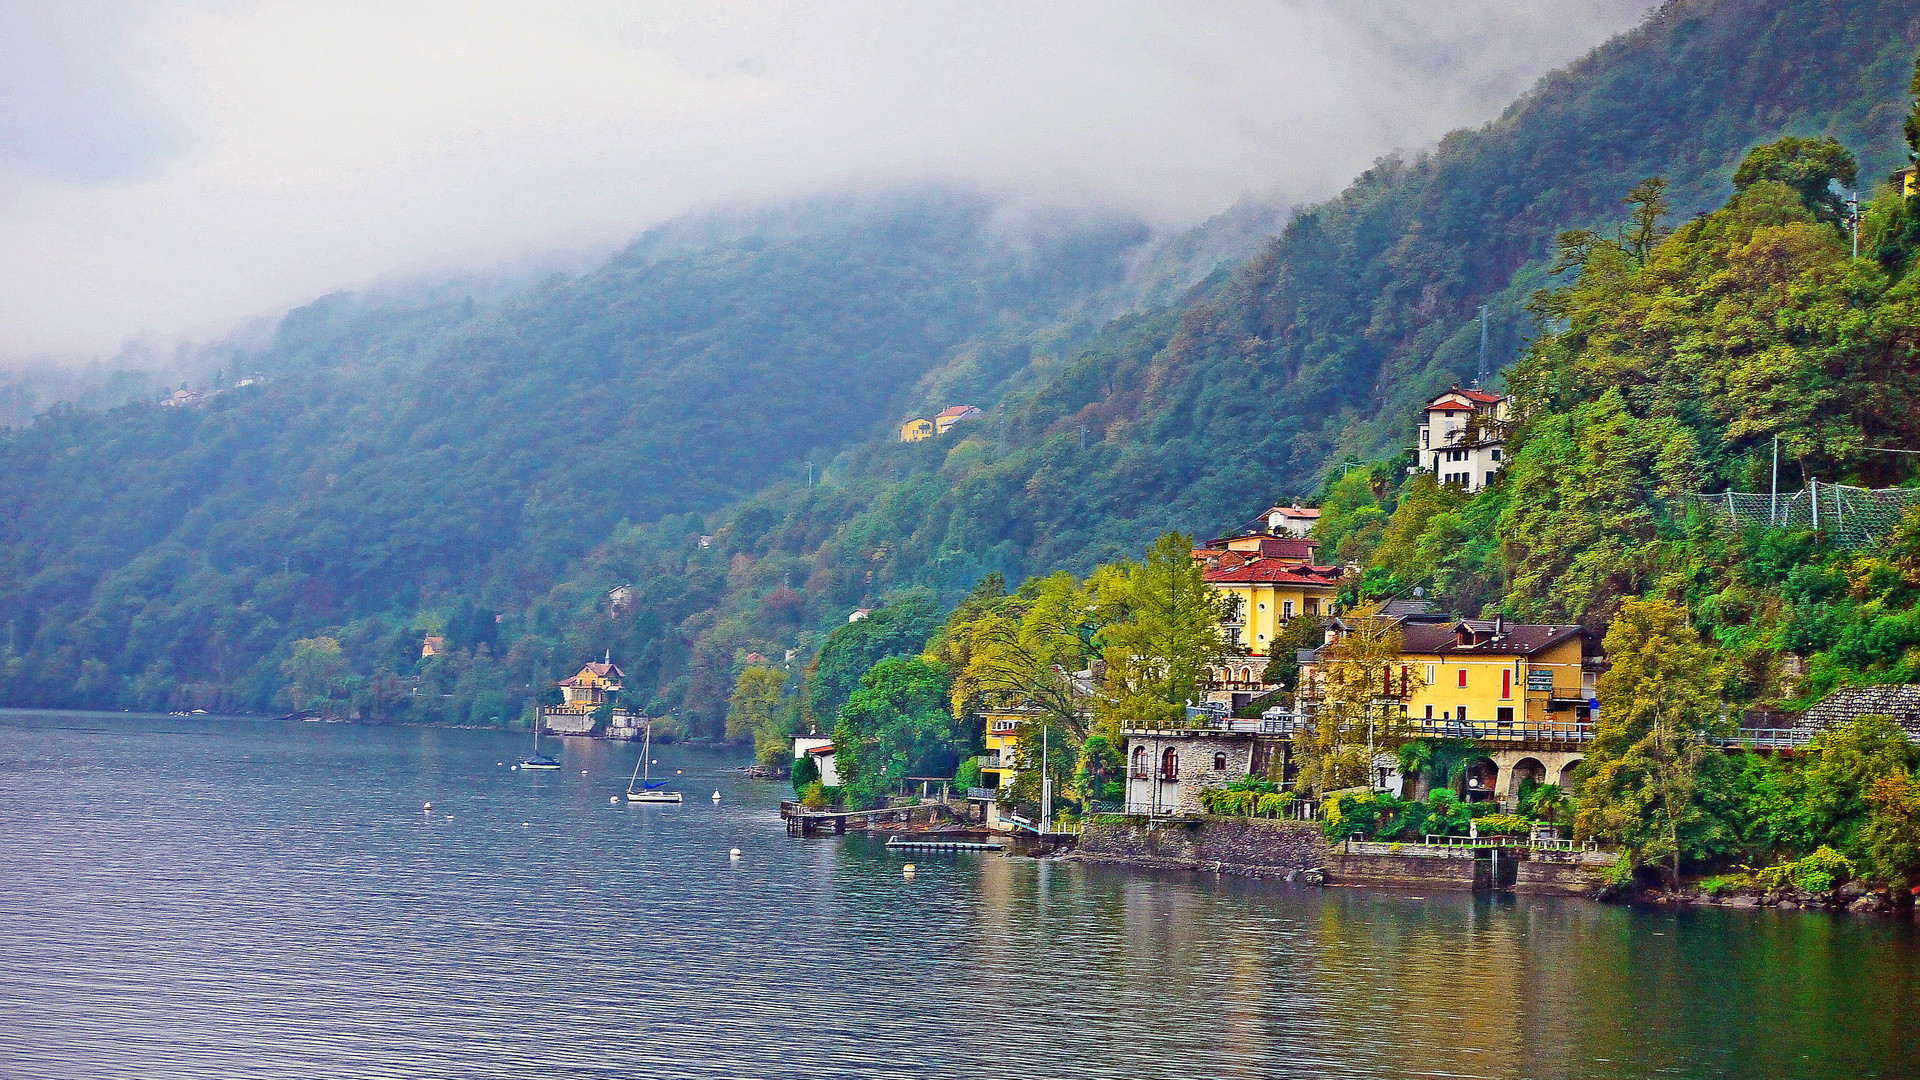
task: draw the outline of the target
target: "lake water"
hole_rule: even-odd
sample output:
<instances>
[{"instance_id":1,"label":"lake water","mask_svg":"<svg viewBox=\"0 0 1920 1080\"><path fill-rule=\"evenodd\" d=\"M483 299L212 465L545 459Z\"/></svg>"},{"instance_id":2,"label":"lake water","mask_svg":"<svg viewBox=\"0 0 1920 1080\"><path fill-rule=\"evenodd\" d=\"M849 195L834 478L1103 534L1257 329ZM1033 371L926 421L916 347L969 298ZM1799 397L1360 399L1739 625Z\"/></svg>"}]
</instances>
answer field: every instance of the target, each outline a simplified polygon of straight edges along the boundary
<instances>
[{"instance_id":1,"label":"lake water","mask_svg":"<svg viewBox=\"0 0 1920 1080\"><path fill-rule=\"evenodd\" d=\"M510 771L526 740L497 732L0 712L0 1077L967 1077L1888 1077L1920 1075L1920 958L1911 924L1755 911L1644 912L1576 901L1288 886L981 855L916 855L914 878L873 839L788 838L776 815L783 786L742 778L735 755L656 746L656 758L689 796L682 807L610 806L637 758L632 745L567 741L560 774Z\"/></svg>"}]
</instances>

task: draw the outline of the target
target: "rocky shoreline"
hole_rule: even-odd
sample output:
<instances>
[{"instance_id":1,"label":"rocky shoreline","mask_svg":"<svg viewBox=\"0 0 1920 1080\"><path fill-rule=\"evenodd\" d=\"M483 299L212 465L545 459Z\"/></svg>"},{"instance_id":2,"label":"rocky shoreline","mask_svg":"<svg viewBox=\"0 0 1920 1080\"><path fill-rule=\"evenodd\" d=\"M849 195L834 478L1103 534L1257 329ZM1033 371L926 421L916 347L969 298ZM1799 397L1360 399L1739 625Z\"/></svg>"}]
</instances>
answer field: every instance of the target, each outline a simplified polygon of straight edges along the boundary
<instances>
[{"instance_id":1,"label":"rocky shoreline","mask_svg":"<svg viewBox=\"0 0 1920 1080\"><path fill-rule=\"evenodd\" d=\"M1602 902L1629 903L1674 907L1699 906L1754 909L1764 908L1858 914L1911 915L1914 909L1914 896L1886 889L1869 889L1857 882L1849 882L1823 894L1791 887L1768 890L1748 890L1730 891L1716 895L1697 889L1664 890L1655 888L1635 889L1611 885L1603 888L1592 897Z\"/></svg>"}]
</instances>

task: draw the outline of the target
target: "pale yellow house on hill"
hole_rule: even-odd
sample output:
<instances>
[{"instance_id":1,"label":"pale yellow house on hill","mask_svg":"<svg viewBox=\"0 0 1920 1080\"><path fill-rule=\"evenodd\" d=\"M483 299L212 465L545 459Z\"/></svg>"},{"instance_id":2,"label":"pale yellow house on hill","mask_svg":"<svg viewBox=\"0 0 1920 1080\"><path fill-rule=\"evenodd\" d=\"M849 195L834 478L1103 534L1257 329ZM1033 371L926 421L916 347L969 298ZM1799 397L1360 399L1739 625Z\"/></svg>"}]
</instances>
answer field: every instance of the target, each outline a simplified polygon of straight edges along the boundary
<instances>
[{"instance_id":1,"label":"pale yellow house on hill","mask_svg":"<svg viewBox=\"0 0 1920 1080\"><path fill-rule=\"evenodd\" d=\"M935 426L933 422L924 418L915 418L909 420L902 425L900 433L900 442L911 442L922 441L932 437L935 433Z\"/></svg>"},{"instance_id":2,"label":"pale yellow house on hill","mask_svg":"<svg viewBox=\"0 0 1920 1080\"><path fill-rule=\"evenodd\" d=\"M1244 648L1253 656L1264 657L1284 626L1297 616L1332 616L1343 573L1338 567L1314 565L1317 541L1300 536L1253 533L1211 541L1207 548L1194 550L1193 557L1202 564L1205 581L1213 591L1232 597L1236 604L1222 627L1230 645Z\"/></svg>"},{"instance_id":3,"label":"pale yellow house on hill","mask_svg":"<svg viewBox=\"0 0 1920 1080\"><path fill-rule=\"evenodd\" d=\"M959 422L983 416L983 411L971 405L957 405L948 407L937 414L933 421L937 434L944 434Z\"/></svg>"}]
</instances>

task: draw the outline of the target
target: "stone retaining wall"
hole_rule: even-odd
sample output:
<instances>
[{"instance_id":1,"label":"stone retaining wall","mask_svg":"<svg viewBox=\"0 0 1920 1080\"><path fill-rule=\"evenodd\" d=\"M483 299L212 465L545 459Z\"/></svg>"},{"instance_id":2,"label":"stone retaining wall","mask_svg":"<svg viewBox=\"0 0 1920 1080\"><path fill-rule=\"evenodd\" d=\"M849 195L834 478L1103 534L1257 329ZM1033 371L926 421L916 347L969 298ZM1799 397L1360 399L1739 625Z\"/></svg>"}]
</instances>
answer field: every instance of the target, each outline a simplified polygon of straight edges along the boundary
<instances>
[{"instance_id":1,"label":"stone retaining wall","mask_svg":"<svg viewBox=\"0 0 1920 1080\"><path fill-rule=\"evenodd\" d=\"M1329 845L1316 822L1210 817L1154 824L1091 825L1081 834L1075 857L1092 861L1281 878L1298 870L1323 869L1330 884L1486 890L1497 886L1525 892L1592 894L1602 886L1612 865L1610 857L1592 853L1502 851L1497 883L1492 857L1483 849L1457 848L1379 842Z\"/></svg>"},{"instance_id":2,"label":"stone retaining wall","mask_svg":"<svg viewBox=\"0 0 1920 1080\"><path fill-rule=\"evenodd\" d=\"M1080 836L1075 856L1083 859L1262 876L1283 876L1292 871L1327 866L1332 853L1316 822L1238 818L1210 818L1203 821L1160 823L1150 829L1143 825L1089 825Z\"/></svg>"}]
</instances>

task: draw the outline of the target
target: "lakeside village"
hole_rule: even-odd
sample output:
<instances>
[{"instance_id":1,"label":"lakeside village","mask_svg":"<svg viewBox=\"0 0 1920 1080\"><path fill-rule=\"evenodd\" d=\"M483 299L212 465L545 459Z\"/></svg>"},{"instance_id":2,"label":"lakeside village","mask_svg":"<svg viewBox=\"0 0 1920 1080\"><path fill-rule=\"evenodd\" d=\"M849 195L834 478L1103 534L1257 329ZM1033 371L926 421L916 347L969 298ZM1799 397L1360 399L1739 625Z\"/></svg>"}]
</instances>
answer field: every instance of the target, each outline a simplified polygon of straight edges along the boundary
<instances>
[{"instance_id":1,"label":"lakeside village","mask_svg":"<svg viewBox=\"0 0 1920 1080\"><path fill-rule=\"evenodd\" d=\"M917 658L879 646L889 608L855 610L822 650L878 648L838 702L809 681L793 701L782 695L789 674L756 653L733 693L728 733L755 736L763 776L791 775L796 797L781 804L790 833L884 831L905 848L994 849L1342 883L1527 890L1619 897L1653 883L1662 899L1887 911L1911 901L1905 889L1873 889L1828 847L1808 859L1683 885L1672 849L1636 861L1625 845L1600 841L1579 799L1609 700L1605 643L1582 626L1461 617L1418 595L1360 604L1351 598L1357 567L1329 565L1315 536L1321 508L1279 504L1227 535L1170 551L1166 537L1144 563L1101 569L1083 585L1060 573L1009 594L995 582L975 591ZM1797 716L1756 710L1729 717L1702 744L1764 755L1790 755L1872 726L1907 748L1920 736L1920 684L1837 689ZM1505 464L1511 399L1457 386L1427 403L1413 467L1468 496L1494 483ZM647 719L612 705L621 674L608 657L560 684L563 702L542 709L542 726L556 734L634 737ZM1086 623L1090 611L1105 621L1099 649Z\"/></svg>"}]
</instances>

